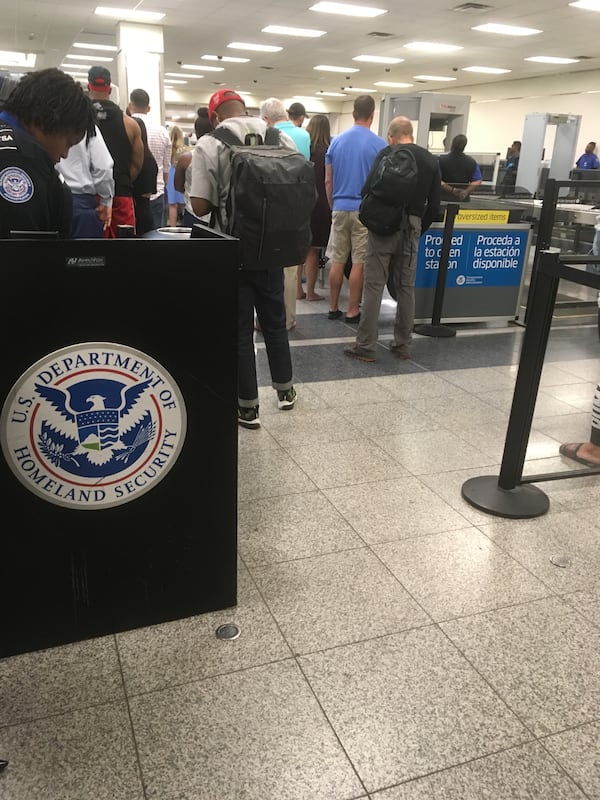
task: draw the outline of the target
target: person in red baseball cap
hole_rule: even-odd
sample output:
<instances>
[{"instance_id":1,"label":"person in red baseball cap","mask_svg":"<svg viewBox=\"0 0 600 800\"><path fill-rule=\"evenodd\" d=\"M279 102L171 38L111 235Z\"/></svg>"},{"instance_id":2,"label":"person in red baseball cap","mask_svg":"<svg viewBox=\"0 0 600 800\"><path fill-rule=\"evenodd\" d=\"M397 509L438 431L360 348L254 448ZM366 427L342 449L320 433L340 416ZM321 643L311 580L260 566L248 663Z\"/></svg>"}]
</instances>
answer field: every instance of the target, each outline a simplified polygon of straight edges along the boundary
<instances>
[{"instance_id":1,"label":"person in red baseball cap","mask_svg":"<svg viewBox=\"0 0 600 800\"><path fill-rule=\"evenodd\" d=\"M284 285L283 267L276 269L246 268L243 264L238 277L238 425L254 430L260 426L257 378L254 345L254 308L257 313L266 347L273 387L277 392L279 410L290 410L295 406L296 394L292 379L292 364L286 322L283 291ZM210 133L198 139L192 158L190 198L194 214L199 218L214 212L217 228L226 233L228 229L227 202L231 176L230 147ZM211 96L208 107L209 120L214 128L224 127L230 130L242 144L254 137L266 140L267 123L261 118L248 116L243 98L233 89L220 89ZM291 150L296 150L294 143L280 131L280 143Z\"/></svg>"}]
</instances>

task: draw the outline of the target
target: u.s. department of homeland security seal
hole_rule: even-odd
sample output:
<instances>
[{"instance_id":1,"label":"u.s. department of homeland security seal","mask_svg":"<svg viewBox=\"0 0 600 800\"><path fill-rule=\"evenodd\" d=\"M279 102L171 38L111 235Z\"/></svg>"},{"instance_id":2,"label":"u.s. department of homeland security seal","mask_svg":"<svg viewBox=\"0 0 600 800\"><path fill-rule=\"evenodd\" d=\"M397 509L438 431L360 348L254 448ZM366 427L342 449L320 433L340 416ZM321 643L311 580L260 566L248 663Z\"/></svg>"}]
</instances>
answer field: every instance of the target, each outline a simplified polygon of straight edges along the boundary
<instances>
[{"instance_id":1,"label":"u.s. department of homeland security seal","mask_svg":"<svg viewBox=\"0 0 600 800\"><path fill-rule=\"evenodd\" d=\"M155 487L176 463L185 439L187 416L182 394L171 376L160 364L146 354L121 344L94 342L73 345L51 353L31 366L17 381L6 398L0 417L0 442L4 456L15 475L27 489L48 502L80 510L95 510L117 506L135 500Z\"/></svg>"},{"instance_id":2,"label":"u.s. department of homeland security seal","mask_svg":"<svg viewBox=\"0 0 600 800\"><path fill-rule=\"evenodd\" d=\"M0 195L9 202L16 203L24 203L31 199L34 193L34 187L32 179L23 169L16 167L8 167L0 172Z\"/></svg>"}]
</instances>

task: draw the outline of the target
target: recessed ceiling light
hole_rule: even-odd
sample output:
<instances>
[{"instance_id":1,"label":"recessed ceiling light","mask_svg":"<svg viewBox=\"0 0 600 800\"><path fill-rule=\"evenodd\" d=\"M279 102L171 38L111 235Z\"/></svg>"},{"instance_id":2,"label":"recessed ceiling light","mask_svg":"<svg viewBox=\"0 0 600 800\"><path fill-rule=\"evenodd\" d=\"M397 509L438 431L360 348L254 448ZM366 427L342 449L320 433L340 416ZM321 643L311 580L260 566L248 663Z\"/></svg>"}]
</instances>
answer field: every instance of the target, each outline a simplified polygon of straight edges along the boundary
<instances>
[{"instance_id":1,"label":"recessed ceiling light","mask_svg":"<svg viewBox=\"0 0 600 800\"><path fill-rule=\"evenodd\" d=\"M356 87L347 86L349 87L344 87L344 92L353 92L357 93L368 94L377 93L378 91L377 89L369 88L371 89Z\"/></svg>"},{"instance_id":2,"label":"recessed ceiling light","mask_svg":"<svg viewBox=\"0 0 600 800\"><path fill-rule=\"evenodd\" d=\"M373 8L365 6L360 6L334 2L319 2L309 8L309 10L318 12L370 18L379 16L383 14L387 13L387 9Z\"/></svg>"},{"instance_id":3,"label":"recessed ceiling light","mask_svg":"<svg viewBox=\"0 0 600 800\"><path fill-rule=\"evenodd\" d=\"M399 58L376 56L364 55L360 55L351 59L354 61L367 62L371 63L388 64L396 64L401 63L405 59Z\"/></svg>"},{"instance_id":4,"label":"recessed ceiling light","mask_svg":"<svg viewBox=\"0 0 600 800\"><path fill-rule=\"evenodd\" d=\"M555 64L563 64L578 63L579 59L571 58L566 58L547 56L537 56L525 58L524 60L533 62Z\"/></svg>"},{"instance_id":5,"label":"recessed ceiling light","mask_svg":"<svg viewBox=\"0 0 600 800\"><path fill-rule=\"evenodd\" d=\"M442 76L426 75L417 75L412 77L416 80L432 81L445 82L449 82L457 80L453 77Z\"/></svg>"},{"instance_id":6,"label":"recessed ceiling light","mask_svg":"<svg viewBox=\"0 0 600 800\"><path fill-rule=\"evenodd\" d=\"M489 67L479 66L469 66L471 67L462 68L462 71L489 74L502 74L511 72L511 70L502 68Z\"/></svg>"},{"instance_id":7,"label":"recessed ceiling light","mask_svg":"<svg viewBox=\"0 0 600 800\"><path fill-rule=\"evenodd\" d=\"M493 33L505 35L520 36L529 36L544 32L539 29L492 23L487 23L472 28L472 30L483 32Z\"/></svg>"},{"instance_id":8,"label":"recessed ceiling light","mask_svg":"<svg viewBox=\"0 0 600 800\"><path fill-rule=\"evenodd\" d=\"M96 7L94 14L122 20L127 20L145 22L156 22L161 20L165 17L165 13L138 10L108 7Z\"/></svg>"},{"instance_id":9,"label":"recessed ceiling light","mask_svg":"<svg viewBox=\"0 0 600 800\"><path fill-rule=\"evenodd\" d=\"M114 52L118 52L118 47L111 45L104 45L88 43L76 42L71 45L76 48L86 49L93 50Z\"/></svg>"},{"instance_id":10,"label":"recessed ceiling light","mask_svg":"<svg viewBox=\"0 0 600 800\"><path fill-rule=\"evenodd\" d=\"M433 53L444 53L457 51L463 49L463 47L454 45L426 42L412 42L403 46L408 49Z\"/></svg>"},{"instance_id":11,"label":"recessed ceiling light","mask_svg":"<svg viewBox=\"0 0 600 800\"><path fill-rule=\"evenodd\" d=\"M348 74L353 73L360 71L358 68L354 68L342 67L327 65L317 65L312 69L323 71L335 72Z\"/></svg>"},{"instance_id":12,"label":"recessed ceiling light","mask_svg":"<svg viewBox=\"0 0 600 800\"><path fill-rule=\"evenodd\" d=\"M274 25L270 25L262 29L262 32L266 33L286 35L302 37L315 38L321 37L327 33L326 31L304 28L300 28Z\"/></svg>"},{"instance_id":13,"label":"recessed ceiling light","mask_svg":"<svg viewBox=\"0 0 600 800\"><path fill-rule=\"evenodd\" d=\"M204 60L218 61L216 60L234 63L248 63L251 59L240 57L223 56L211 55L204 55L200 58Z\"/></svg>"},{"instance_id":14,"label":"recessed ceiling light","mask_svg":"<svg viewBox=\"0 0 600 800\"><path fill-rule=\"evenodd\" d=\"M36 62L36 54L13 51L2 51L0 53L0 64L7 66L22 67L34 67Z\"/></svg>"},{"instance_id":15,"label":"recessed ceiling light","mask_svg":"<svg viewBox=\"0 0 600 800\"><path fill-rule=\"evenodd\" d=\"M379 81L374 83L375 86L389 87L396 88L408 88L414 85L411 83L397 82L383 81Z\"/></svg>"},{"instance_id":16,"label":"recessed ceiling light","mask_svg":"<svg viewBox=\"0 0 600 800\"><path fill-rule=\"evenodd\" d=\"M600 11L600 0L576 0L576 2L570 2L569 5L580 8L585 10Z\"/></svg>"},{"instance_id":17,"label":"recessed ceiling light","mask_svg":"<svg viewBox=\"0 0 600 800\"><path fill-rule=\"evenodd\" d=\"M205 76L197 74L173 73L168 72L164 73L165 77L174 78L182 78L199 79Z\"/></svg>"},{"instance_id":18,"label":"recessed ceiling light","mask_svg":"<svg viewBox=\"0 0 600 800\"><path fill-rule=\"evenodd\" d=\"M220 71L224 71L224 67L216 67L205 65L181 64L183 65L180 65L183 69L190 70L214 71L212 72Z\"/></svg>"},{"instance_id":19,"label":"recessed ceiling light","mask_svg":"<svg viewBox=\"0 0 600 800\"><path fill-rule=\"evenodd\" d=\"M114 60L112 57L100 56L93 55L93 60L99 62L111 62ZM80 54L69 54L64 57L70 59L81 60L82 57L87 57ZM89 58L89 53L88 56Z\"/></svg>"},{"instance_id":20,"label":"recessed ceiling light","mask_svg":"<svg viewBox=\"0 0 600 800\"><path fill-rule=\"evenodd\" d=\"M232 42L227 45L228 48L265 52L272 52L272 53L281 51L283 48L279 46L240 42Z\"/></svg>"}]
</instances>

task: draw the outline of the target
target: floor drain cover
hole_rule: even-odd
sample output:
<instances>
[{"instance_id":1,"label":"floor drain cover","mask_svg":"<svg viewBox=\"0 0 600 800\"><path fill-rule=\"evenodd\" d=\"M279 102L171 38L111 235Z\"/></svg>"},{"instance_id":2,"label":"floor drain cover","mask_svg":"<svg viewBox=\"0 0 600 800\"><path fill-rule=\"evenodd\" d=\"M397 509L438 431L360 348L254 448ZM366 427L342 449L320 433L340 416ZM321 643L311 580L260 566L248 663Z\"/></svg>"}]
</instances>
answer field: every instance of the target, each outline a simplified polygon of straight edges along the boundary
<instances>
[{"instance_id":1,"label":"floor drain cover","mask_svg":"<svg viewBox=\"0 0 600 800\"><path fill-rule=\"evenodd\" d=\"M216 630L216 635L218 639L228 640L232 640L236 639L240 636L241 632L240 628L236 625L232 623L228 623L219 626Z\"/></svg>"}]
</instances>

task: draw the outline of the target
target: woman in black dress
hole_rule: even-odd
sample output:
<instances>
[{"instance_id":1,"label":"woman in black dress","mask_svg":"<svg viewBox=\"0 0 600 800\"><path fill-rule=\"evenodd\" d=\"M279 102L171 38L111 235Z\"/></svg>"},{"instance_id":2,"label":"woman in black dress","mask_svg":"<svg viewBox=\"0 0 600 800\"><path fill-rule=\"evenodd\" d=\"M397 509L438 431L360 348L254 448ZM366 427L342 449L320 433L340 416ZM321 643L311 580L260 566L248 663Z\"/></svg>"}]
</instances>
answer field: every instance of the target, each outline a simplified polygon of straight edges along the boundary
<instances>
[{"instance_id":1,"label":"woman in black dress","mask_svg":"<svg viewBox=\"0 0 600 800\"><path fill-rule=\"evenodd\" d=\"M314 291L318 275L320 250L327 246L331 224L331 212L325 190L325 156L331 140L329 118L322 114L316 114L311 117L306 129L310 136L311 142L311 160L314 165L316 186L318 193L318 198L313 210L311 218L311 227L312 237L311 244L305 260L306 278L306 294L304 294L301 281L301 270L298 270L298 288L297 295L298 299L306 299L310 301L325 299Z\"/></svg>"}]
</instances>

